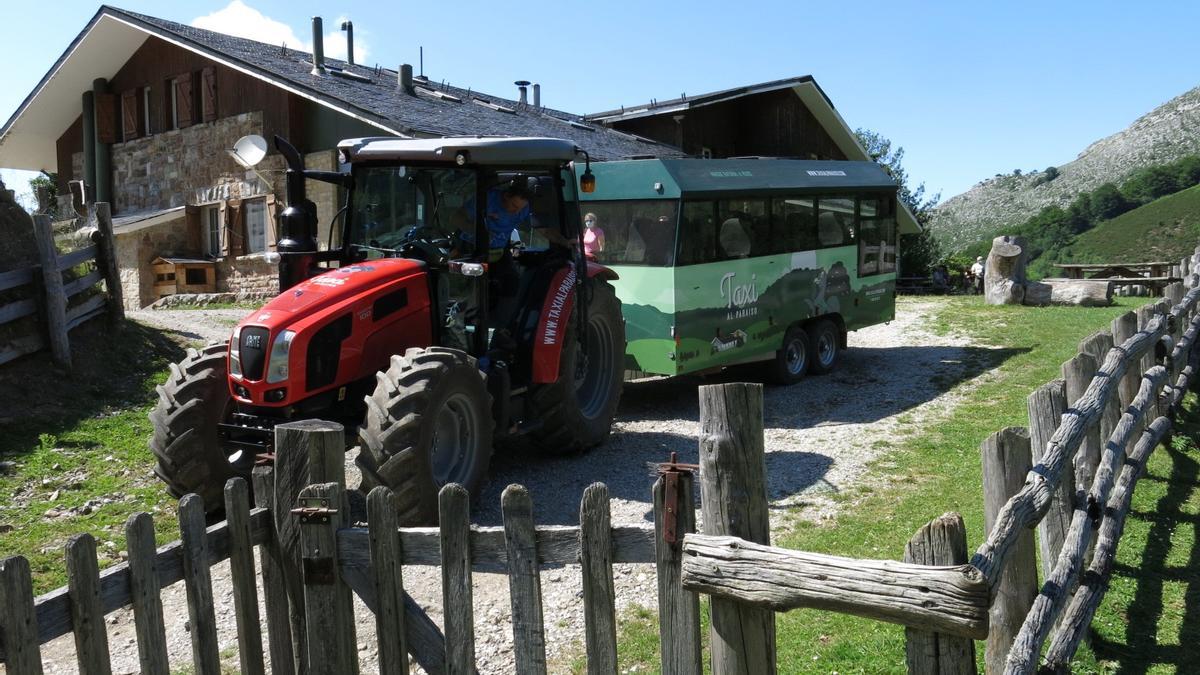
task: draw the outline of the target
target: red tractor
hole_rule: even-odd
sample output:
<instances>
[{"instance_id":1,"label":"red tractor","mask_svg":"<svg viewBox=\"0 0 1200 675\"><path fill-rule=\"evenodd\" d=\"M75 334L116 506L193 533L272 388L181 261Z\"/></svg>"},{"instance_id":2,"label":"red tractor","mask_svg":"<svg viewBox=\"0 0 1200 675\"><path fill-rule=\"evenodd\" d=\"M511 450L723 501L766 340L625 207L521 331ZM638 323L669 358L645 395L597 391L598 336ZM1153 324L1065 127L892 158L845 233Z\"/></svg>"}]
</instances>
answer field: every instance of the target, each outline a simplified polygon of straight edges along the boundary
<instances>
[{"instance_id":1,"label":"red tractor","mask_svg":"<svg viewBox=\"0 0 1200 675\"><path fill-rule=\"evenodd\" d=\"M282 138L274 141L287 163L287 208L280 216L280 295L238 323L228 343L208 346L174 365L151 414L156 471L174 496L197 492L213 508L220 507L222 486L230 476L248 475L257 460L272 457L275 424L316 417L343 422L351 446L356 429L364 490L384 484L398 493L404 523L435 522L438 489L451 481L475 489L483 482L495 444L522 439L545 453L572 453L600 443L608 434L621 392L625 341L621 307L609 282L616 273L583 258L577 190L595 186L589 169L577 178L574 162L583 152L569 142L553 138L469 138L427 139L366 138L342 141L338 153L348 172L306 171L299 153ZM338 184L347 196L338 238L320 251L316 239L316 207L305 196L306 179Z\"/></svg>"}]
</instances>

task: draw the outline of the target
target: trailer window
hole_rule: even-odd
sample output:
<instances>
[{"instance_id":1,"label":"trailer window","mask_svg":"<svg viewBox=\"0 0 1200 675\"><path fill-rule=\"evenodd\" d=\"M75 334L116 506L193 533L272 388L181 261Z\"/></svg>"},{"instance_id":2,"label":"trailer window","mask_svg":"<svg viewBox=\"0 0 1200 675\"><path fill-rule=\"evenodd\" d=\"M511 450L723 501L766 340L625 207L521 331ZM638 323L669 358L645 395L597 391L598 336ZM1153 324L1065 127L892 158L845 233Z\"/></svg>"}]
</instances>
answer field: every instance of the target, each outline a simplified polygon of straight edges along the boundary
<instances>
[{"instance_id":1,"label":"trailer window","mask_svg":"<svg viewBox=\"0 0 1200 675\"><path fill-rule=\"evenodd\" d=\"M587 202L580 206L584 213L585 228L588 216L592 216L591 236L584 236L589 257L603 264L658 266L673 266L677 217L677 202L670 200L624 200Z\"/></svg>"},{"instance_id":2,"label":"trailer window","mask_svg":"<svg viewBox=\"0 0 1200 675\"><path fill-rule=\"evenodd\" d=\"M883 273L895 272L897 249L896 245L897 233L894 200L888 197L874 198L861 198L859 205L859 236L858 240L859 258L859 276L866 276Z\"/></svg>"},{"instance_id":3,"label":"trailer window","mask_svg":"<svg viewBox=\"0 0 1200 675\"><path fill-rule=\"evenodd\" d=\"M776 253L800 252L821 248L817 236L817 214L815 198L809 197L786 197L774 199L772 205L772 238L777 247Z\"/></svg>"},{"instance_id":4,"label":"trailer window","mask_svg":"<svg viewBox=\"0 0 1200 675\"><path fill-rule=\"evenodd\" d=\"M720 224L717 233L719 259L725 260L768 255L772 252L770 238L770 224L767 212L767 201L762 199L719 200L717 220Z\"/></svg>"},{"instance_id":5,"label":"trailer window","mask_svg":"<svg viewBox=\"0 0 1200 675\"><path fill-rule=\"evenodd\" d=\"M855 199L851 197L818 197L817 239L821 248L828 248L849 245L853 243L855 235L854 229L855 217Z\"/></svg>"}]
</instances>

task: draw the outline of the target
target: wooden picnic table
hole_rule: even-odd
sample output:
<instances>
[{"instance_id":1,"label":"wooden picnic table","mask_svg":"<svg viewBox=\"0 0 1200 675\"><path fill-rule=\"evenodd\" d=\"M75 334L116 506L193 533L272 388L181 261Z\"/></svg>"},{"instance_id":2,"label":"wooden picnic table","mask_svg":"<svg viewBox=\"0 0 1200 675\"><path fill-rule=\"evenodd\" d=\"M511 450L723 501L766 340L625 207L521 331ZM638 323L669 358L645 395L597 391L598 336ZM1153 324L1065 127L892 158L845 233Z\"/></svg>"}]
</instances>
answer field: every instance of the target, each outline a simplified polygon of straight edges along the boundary
<instances>
[{"instance_id":1,"label":"wooden picnic table","mask_svg":"<svg viewBox=\"0 0 1200 675\"><path fill-rule=\"evenodd\" d=\"M1170 277L1171 262L1145 262L1138 263L1055 264L1055 267L1062 269L1066 277L1074 279L1095 278L1116 278L1127 279L1163 277Z\"/></svg>"}]
</instances>

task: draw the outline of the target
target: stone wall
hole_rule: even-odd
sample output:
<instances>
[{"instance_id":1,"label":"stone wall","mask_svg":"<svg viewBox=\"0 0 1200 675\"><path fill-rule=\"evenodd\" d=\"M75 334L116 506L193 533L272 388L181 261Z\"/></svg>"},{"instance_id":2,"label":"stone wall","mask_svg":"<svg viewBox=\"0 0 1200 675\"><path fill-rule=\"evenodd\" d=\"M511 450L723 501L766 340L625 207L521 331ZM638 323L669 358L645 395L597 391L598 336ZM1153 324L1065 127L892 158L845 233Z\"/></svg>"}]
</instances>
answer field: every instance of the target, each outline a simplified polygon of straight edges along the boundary
<instances>
[{"instance_id":1,"label":"stone wall","mask_svg":"<svg viewBox=\"0 0 1200 675\"><path fill-rule=\"evenodd\" d=\"M268 262L261 254L222 259L217 266L218 290L223 292L242 293L268 293L273 296L278 293L278 262Z\"/></svg>"},{"instance_id":2,"label":"stone wall","mask_svg":"<svg viewBox=\"0 0 1200 675\"><path fill-rule=\"evenodd\" d=\"M179 217L166 222L115 235L118 269L122 287L123 302L127 309L138 309L154 301L153 293L154 277L151 262L158 257L192 256L197 245L196 233L189 231L185 215L181 212Z\"/></svg>"}]
</instances>

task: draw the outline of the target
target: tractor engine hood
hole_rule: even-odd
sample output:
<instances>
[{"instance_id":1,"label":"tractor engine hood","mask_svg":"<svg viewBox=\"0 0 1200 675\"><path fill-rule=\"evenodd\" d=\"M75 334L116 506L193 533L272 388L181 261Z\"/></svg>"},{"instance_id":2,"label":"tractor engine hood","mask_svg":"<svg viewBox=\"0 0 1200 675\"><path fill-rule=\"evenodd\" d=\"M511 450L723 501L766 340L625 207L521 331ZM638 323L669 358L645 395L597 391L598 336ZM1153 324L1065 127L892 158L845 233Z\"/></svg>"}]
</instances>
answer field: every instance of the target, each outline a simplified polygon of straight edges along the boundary
<instances>
[{"instance_id":1,"label":"tractor engine hood","mask_svg":"<svg viewBox=\"0 0 1200 675\"><path fill-rule=\"evenodd\" d=\"M269 406L285 406L318 393L339 387L385 367L390 354L402 353L406 345L427 344L432 330L428 315L430 299L424 262L398 258L368 261L330 271L311 278L287 290L240 322L232 334L229 366L231 394L241 402ZM403 320L421 312L420 321Z\"/></svg>"}]
</instances>

